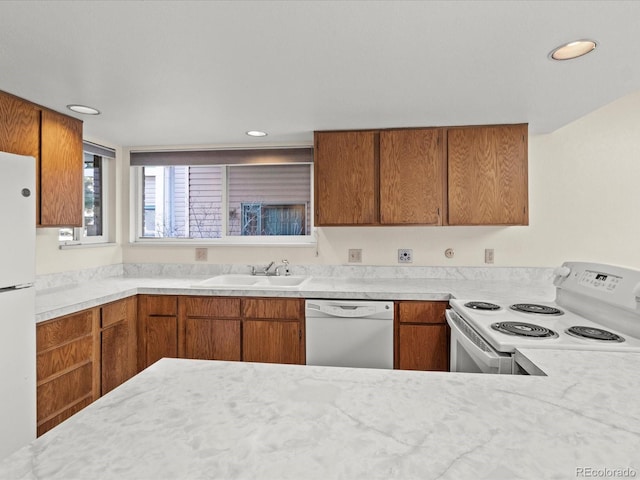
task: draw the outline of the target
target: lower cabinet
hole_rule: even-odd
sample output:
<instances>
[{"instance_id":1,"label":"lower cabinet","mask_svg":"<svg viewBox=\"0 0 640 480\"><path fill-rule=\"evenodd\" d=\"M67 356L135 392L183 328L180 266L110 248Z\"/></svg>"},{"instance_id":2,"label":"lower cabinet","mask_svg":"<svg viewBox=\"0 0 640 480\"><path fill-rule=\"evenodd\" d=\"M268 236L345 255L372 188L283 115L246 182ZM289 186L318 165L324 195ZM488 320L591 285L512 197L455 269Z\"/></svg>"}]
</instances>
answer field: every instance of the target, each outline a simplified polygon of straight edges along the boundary
<instances>
[{"instance_id":1,"label":"lower cabinet","mask_svg":"<svg viewBox=\"0 0 640 480\"><path fill-rule=\"evenodd\" d=\"M99 345L99 308L84 311L37 324L36 328L37 376L37 431L38 437L92 402L99 397L99 376L100 370Z\"/></svg>"},{"instance_id":2,"label":"lower cabinet","mask_svg":"<svg viewBox=\"0 0 640 480\"><path fill-rule=\"evenodd\" d=\"M410 370L449 371L449 329L445 317L445 311L449 302L396 301L395 350L395 368Z\"/></svg>"},{"instance_id":3,"label":"lower cabinet","mask_svg":"<svg viewBox=\"0 0 640 480\"><path fill-rule=\"evenodd\" d=\"M180 329L183 339L180 356L184 358L218 360L241 361L241 316L240 298L212 297L181 297L179 301L179 309Z\"/></svg>"},{"instance_id":4,"label":"lower cabinet","mask_svg":"<svg viewBox=\"0 0 640 480\"><path fill-rule=\"evenodd\" d=\"M256 362L296 364L305 364L304 323L304 301L300 299L267 299L245 298L243 302L243 314L242 335L243 361Z\"/></svg>"},{"instance_id":5,"label":"lower cabinet","mask_svg":"<svg viewBox=\"0 0 640 480\"><path fill-rule=\"evenodd\" d=\"M136 297L126 299L40 323L36 327L37 375L37 435L41 435L122 383L136 373L135 350Z\"/></svg>"},{"instance_id":6,"label":"lower cabinet","mask_svg":"<svg viewBox=\"0 0 640 480\"><path fill-rule=\"evenodd\" d=\"M136 297L132 297L108 304L100 307L101 331L101 395L106 394L136 374Z\"/></svg>"},{"instance_id":7,"label":"lower cabinet","mask_svg":"<svg viewBox=\"0 0 640 480\"><path fill-rule=\"evenodd\" d=\"M163 357L252 362L305 364L304 330L304 299L235 297L138 295L138 372Z\"/></svg>"},{"instance_id":8,"label":"lower cabinet","mask_svg":"<svg viewBox=\"0 0 640 480\"><path fill-rule=\"evenodd\" d=\"M141 371L163 357L178 357L178 297L165 295L138 295L137 356L137 371Z\"/></svg>"}]
</instances>

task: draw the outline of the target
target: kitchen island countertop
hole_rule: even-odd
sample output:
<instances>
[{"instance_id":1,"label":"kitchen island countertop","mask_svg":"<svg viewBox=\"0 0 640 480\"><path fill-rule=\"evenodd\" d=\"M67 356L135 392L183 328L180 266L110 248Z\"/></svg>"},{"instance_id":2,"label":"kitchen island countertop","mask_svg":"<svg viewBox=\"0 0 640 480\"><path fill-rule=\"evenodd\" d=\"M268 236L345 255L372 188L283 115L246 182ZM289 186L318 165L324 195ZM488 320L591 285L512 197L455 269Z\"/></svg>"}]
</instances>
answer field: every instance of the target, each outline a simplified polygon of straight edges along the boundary
<instances>
[{"instance_id":1,"label":"kitchen island countertop","mask_svg":"<svg viewBox=\"0 0 640 480\"><path fill-rule=\"evenodd\" d=\"M323 479L448 479L463 480L608 478L640 476L640 402L636 401L640 388L640 354L544 350L527 350L521 352L549 376L523 376L375 370L172 359L163 359L0 463L0 478L15 479Z\"/></svg>"}]
</instances>

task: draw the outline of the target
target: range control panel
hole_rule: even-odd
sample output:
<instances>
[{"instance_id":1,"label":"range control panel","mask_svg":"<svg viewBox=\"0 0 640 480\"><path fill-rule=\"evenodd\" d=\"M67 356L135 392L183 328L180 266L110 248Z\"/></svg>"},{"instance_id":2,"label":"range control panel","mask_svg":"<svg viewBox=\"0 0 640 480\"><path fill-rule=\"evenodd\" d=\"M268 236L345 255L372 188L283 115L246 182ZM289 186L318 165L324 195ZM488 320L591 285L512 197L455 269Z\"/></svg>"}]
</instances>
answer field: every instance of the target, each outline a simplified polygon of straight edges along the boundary
<instances>
[{"instance_id":1,"label":"range control panel","mask_svg":"<svg viewBox=\"0 0 640 480\"><path fill-rule=\"evenodd\" d=\"M590 270L585 270L578 279L578 284L606 292L614 292L623 279L621 276Z\"/></svg>"}]
</instances>

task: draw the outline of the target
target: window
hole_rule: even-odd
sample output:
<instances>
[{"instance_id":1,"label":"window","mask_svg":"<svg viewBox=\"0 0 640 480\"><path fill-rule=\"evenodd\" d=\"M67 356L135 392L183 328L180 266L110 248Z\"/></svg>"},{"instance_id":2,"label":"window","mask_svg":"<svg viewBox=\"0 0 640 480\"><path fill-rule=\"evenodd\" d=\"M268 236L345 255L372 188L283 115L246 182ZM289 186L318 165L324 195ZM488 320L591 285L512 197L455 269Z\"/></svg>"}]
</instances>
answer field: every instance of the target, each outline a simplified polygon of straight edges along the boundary
<instances>
[{"instance_id":1,"label":"window","mask_svg":"<svg viewBox=\"0 0 640 480\"><path fill-rule=\"evenodd\" d=\"M115 158L115 152L110 149L89 143L85 141L83 145L84 177L84 187L83 192L84 204L83 227L77 228L64 228L59 230L59 240L65 244L108 243L108 220L107 216L108 196L108 163Z\"/></svg>"},{"instance_id":2,"label":"window","mask_svg":"<svg viewBox=\"0 0 640 480\"><path fill-rule=\"evenodd\" d=\"M136 216L138 228L137 241L164 239L174 241L194 241L210 243L307 243L311 242L312 156L312 149L280 149L275 152L271 150L220 151L200 152L131 152L131 163L138 186Z\"/></svg>"}]
</instances>

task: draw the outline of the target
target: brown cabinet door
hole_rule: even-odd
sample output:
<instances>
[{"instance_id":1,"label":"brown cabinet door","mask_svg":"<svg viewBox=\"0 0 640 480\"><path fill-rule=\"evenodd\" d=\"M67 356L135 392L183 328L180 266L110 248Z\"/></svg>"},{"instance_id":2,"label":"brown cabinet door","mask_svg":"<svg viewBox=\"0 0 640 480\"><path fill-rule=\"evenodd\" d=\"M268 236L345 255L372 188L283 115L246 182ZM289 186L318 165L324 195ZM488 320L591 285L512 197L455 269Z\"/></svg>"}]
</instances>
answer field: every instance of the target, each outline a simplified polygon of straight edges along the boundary
<instances>
[{"instance_id":1,"label":"brown cabinet door","mask_svg":"<svg viewBox=\"0 0 640 480\"><path fill-rule=\"evenodd\" d=\"M378 158L379 154L378 133L373 131L355 131L351 132L315 132L314 167L316 225L345 225L378 224Z\"/></svg>"},{"instance_id":2,"label":"brown cabinet door","mask_svg":"<svg viewBox=\"0 0 640 480\"><path fill-rule=\"evenodd\" d=\"M82 122L73 118L48 110L41 110L41 147L40 170L40 195L39 199L40 209L40 226L82 226L83 220L83 158L82 135Z\"/></svg>"},{"instance_id":3,"label":"brown cabinet door","mask_svg":"<svg viewBox=\"0 0 640 480\"><path fill-rule=\"evenodd\" d=\"M444 130L439 128L426 129L389 130L380 132L380 223L385 224L404 224L441 225L445 174Z\"/></svg>"},{"instance_id":4,"label":"brown cabinet door","mask_svg":"<svg viewBox=\"0 0 640 480\"><path fill-rule=\"evenodd\" d=\"M130 370L131 361L129 347L129 325L125 322L120 322L102 330L101 339L102 370L101 375L101 395L104 395L118 386L131 377Z\"/></svg>"},{"instance_id":5,"label":"brown cabinet door","mask_svg":"<svg viewBox=\"0 0 640 480\"><path fill-rule=\"evenodd\" d=\"M243 360L251 362L301 364L305 362L302 353L302 332L300 322L295 321L243 320Z\"/></svg>"},{"instance_id":6,"label":"brown cabinet door","mask_svg":"<svg viewBox=\"0 0 640 480\"><path fill-rule=\"evenodd\" d=\"M136 297L131 297L101 306L101 394L104 395L136 374Z\"/></svg>"},{"instance_id":7,"label":"brown cabinet door","mask_svg":"<svg viewBox=\"0 0 640 480\"><path fill-rule=\"evenodd\" d=\"M448 134L448 224L453 225L528 225L527 150L527 124L479 127L449 128Z\"/></svg>"},{"instance_id":8,"label":"brown cabinet door","mask_svg":"<svg viewBox=\"0 0 640 480\"><path fill-rule=\"evenodd\" d=\"M4 92L0 92L0 151L23 155L27 155L39 159L39 154L40 114L39 110L36 106Z\"/></svg>"},{"instance_id":9,"label":"brown cabinet door","mask_svg":"<svg viewBox=\"0 0 640 480\"><path fill-rule=\"evenodd\" d=\"M447 325L440 324L426 325L417 325L399 324L399 355L398 368L408 370L448 371L449 367L448 338L448 329Z\"/></svg>"},{"instance_id":10,"label":"brown cabinet door","mask_svg":"<svg viewBox=\"0 0 640 480\"><path fill-rule=\"evenodd\" d=\"M229 320L225 319L195 318L185 318L185 346L184 357L194 359L220 360L241 361L241 348L240 319Z\"/></svg>"},{"instance_id":11,"label":"brown cabinet door","mask_svg":"<svg viewBox=\"0 0 640 480\"><path fill-rule=\"evenodd\" d=\"M149 316L144 319L144 368L154 363L164 357L178 358L177 320L177 316Z\"/></svg>"}]
</instances>

